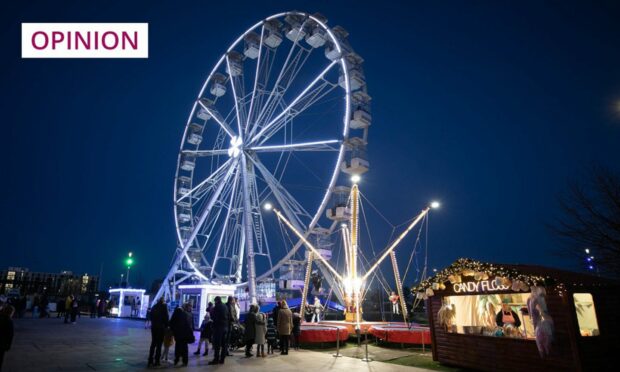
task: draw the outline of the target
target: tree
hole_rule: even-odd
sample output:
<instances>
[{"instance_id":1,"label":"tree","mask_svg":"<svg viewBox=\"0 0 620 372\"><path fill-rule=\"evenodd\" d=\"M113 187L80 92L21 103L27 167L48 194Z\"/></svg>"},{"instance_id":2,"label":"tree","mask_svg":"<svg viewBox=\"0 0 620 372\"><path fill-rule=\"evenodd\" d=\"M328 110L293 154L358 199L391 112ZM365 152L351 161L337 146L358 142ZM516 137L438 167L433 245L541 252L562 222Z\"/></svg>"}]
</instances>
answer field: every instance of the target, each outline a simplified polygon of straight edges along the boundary
<instances>
[{"instance_id":1,"label":"tree","mask_svg":"<svg viewBox=\"0 0 620 372\"><path fill-rule=\"evenodd\" d=\"M589 171L585 180L572 182L569 186L568 192L559 198L560 209L562 214L550 228L565 244L566 252L585 260L586 249L594 256L596 268L601 275L620 279L620 175L604 168L596 167Z\"/></svg>"}]
</instances>

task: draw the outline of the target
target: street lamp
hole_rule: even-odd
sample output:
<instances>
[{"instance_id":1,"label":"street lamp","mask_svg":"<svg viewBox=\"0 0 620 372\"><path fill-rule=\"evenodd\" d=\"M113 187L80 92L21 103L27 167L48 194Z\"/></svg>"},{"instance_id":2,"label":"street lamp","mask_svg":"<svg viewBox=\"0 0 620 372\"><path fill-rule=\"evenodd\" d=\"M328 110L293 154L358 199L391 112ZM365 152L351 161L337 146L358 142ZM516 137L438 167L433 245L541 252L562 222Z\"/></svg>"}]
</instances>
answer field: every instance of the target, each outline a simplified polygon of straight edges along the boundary
<instances>
[{"instance_id":1,"label":"street lamp","mask_svg":"<svg viewBox=\"0 0 620 372\"><path fill-rule=\"evenodd\" d=\"M134 262L132 255L133 256L132 252L131 251L130 253L129 251L128 256L125 260L125 263L127 267L127 271L126 280L127 283L126 287L129 288L129 275L130 269Z\"/></svg>"}]
</instances>

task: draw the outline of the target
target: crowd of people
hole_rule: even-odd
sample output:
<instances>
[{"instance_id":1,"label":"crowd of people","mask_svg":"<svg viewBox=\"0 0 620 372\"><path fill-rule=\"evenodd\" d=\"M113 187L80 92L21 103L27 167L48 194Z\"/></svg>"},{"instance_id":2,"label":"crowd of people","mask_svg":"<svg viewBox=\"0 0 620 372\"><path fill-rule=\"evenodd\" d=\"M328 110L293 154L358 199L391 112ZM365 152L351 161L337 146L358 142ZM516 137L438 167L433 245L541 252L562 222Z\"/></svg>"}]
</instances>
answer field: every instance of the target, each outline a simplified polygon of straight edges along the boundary
<instances>
[{"instance_id":1,"label":"crowd of people","mask_svg":"<svg viewBox=\"0 0 620 372\"><path fill-rule=\"evenodd\" d=\"M278 349L281 355L288 355L290 348L297 350L299 346L299 339L302 316L297 312L292 312L285 300L278 301L271 314L260 312L258 305L251 305L242 325L239 319L240 309L236 299L230 295L225 303L219 295L208 306L199 327L199 340L195 339L193 328L194 318L192 312L192 305L188 303L176 307L170 317L167 305L162 297L150 310L148 317L151 329L151 342L148 359L148 367L156 367L169 360L169 350L174 344L174 365L181 363L186 366L189 360L188 346L198 341L196 349L192 355L205 357L209 355L209 344L212 348L212 359L208 365L224 364L226 357L231 356L231 351L243 346L246 358L257 357L264 358Z\"/></svg>"}]
</instances>

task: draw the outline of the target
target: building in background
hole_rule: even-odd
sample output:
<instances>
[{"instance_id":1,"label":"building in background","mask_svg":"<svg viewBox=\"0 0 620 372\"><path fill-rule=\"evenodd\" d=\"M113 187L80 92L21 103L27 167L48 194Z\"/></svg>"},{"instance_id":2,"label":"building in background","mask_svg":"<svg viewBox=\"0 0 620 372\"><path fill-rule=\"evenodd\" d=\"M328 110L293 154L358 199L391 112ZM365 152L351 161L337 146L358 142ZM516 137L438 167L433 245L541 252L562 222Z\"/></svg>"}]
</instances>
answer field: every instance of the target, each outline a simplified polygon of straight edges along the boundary
<instances>
[{"instance_id":1,"label":"building in background","mask_svg":"<svg viewBox=\"0 0 620 372\"><path fill-rule=\"evenodd\" d=\"M10 295L10 294L25 295L41 293L64 296L70 294L91 294L98 291L99 277L86 274L80 275L76 275L69 271L62 271L58 273L31 272L28 268L16 267L10 267L6 270L0 271L0 293Z\"/></svg>"}]
</instances>

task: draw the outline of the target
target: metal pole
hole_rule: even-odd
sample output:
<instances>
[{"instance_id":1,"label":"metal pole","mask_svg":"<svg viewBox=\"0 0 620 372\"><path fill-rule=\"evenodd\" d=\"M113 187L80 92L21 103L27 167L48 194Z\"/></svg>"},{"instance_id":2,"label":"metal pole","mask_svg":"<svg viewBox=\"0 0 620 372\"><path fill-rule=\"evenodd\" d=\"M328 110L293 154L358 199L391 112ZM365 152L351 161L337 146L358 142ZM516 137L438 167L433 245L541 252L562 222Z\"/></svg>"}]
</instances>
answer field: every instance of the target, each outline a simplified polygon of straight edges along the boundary
<instances>
[{"instance_id":1,"label":"metal pole","mask_svg":"<svg viewBox=\"0 0 620 372\"><path fill-rule=\"evenodd\" d=\"M337 350L336 354L333 354L334 357L340 357L343 356L339 354L340 339L339 335L340 329L341 328L337 327Z\"/></svg>"},{"instance_id":2,"label":"metal pole","mask_svg":"<svg viewBox=\"0 0 620 372\"><path fill-rule=\"evenodd\" d=\"M369 362L373 361L368 357L368 340L367 338L368 332L366 329L365 336L365 358L361 360L365 362Z\"/></svg>"},{"instance_id":3,"label":"metal pole","mask_svg":"<svg viewBox=\"0 0 620 372\"><path fill-rule=\"evenodd\" d=\"M126 282L126 287L129 288L129 274L130 268L128 265L127 269Z\"/></svg>"}]
</instances>

